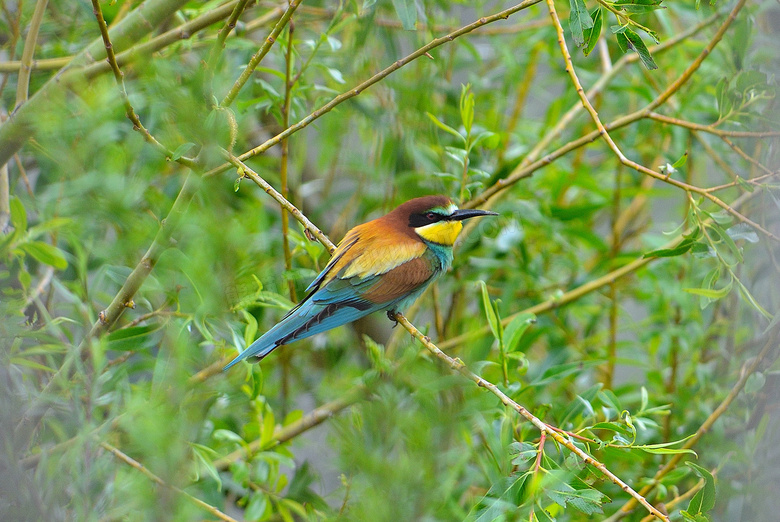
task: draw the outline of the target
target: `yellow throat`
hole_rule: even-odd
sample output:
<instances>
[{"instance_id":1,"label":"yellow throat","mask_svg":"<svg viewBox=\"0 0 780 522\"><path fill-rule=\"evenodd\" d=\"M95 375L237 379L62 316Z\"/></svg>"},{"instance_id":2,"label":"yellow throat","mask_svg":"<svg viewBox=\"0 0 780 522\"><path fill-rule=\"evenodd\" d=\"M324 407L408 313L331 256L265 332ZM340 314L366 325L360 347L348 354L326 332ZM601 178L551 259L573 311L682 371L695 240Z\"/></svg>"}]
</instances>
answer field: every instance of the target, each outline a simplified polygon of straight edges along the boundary
<instances>
[{"instance_id":1,"label":"yellow throat","mask_svg":"<svg viewBox=\"0 0 780 522\"><path fill-rule=\"evenodd\" d=\"M441 221L414 229L418 236L427 241L438 244L448 246L453 246L457 238L463 227L461 221Z\"/></svg>"}]
</instances>

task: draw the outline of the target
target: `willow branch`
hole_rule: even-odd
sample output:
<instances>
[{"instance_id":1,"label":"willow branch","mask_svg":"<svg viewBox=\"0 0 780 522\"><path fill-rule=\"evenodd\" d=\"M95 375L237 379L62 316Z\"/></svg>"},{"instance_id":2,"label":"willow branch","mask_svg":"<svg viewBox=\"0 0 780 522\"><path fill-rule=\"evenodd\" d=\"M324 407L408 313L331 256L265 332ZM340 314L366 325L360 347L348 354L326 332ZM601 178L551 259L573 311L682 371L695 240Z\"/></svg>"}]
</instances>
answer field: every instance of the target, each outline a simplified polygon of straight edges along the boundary
<instances>
[{"instance_id":1,"label":"willow branch","mask_svg":"<svg viewBox=\"0 0 780 522\"><path fill-rule=\"evenodd\" d=\"M33 59L38 34L48 0L37 0L31 21L30 28L26 38L19 69L16 98L16 106L17 108L27 101L32 59Z\"/></svg>"},{"instance_id":2,"label":"willow branch","mask_svg":"<svg viewBox=\"0 0 780 522\"><path fill-rule=\"evenodd\" d=\"M188 500L221 520L228 522L238 522L237 520L224 513L215 507L193 496L179 488L165 482L142 464L128 456L117 448L106 442L100 442L100 446L113 455L119 460L140 472L158 485L169 489L183 496Z\"/></svg>"},{"instance_id":3,"label":"willow branch","mask_svg":"<svg viewBox=\"0 0 780 522\"><path fill-rule=\"evenodd\" d=\"M540 2L542 0L526 0L522 3L490 16L484 17L449 34L433 40L419 49L399 60L363 82L335 97L329 102L275 136L238 157L242 161L260 154L280 143L284 139L307 126L342 103L360 94L366 89L382 80L391 74L419 57L424 56L433 49L450 42L483 26L506 18L519 11L527 8ZM205 177L222 173L230 168L230 163L225 163L205 173Z\"/></svg>"},{"instance_id":4,"label":"willow branch","mask_svg":"<svg viewBox=\"0 0 780 522\"><path fill-rule=\"evenodd\" d=\"M251 0L238 0L227 21L219 32L209 54L207 62L205 77L205 87L209 93L209 99L213 93L213 88L212 83L215 70L220 57L224 49L227 37L234 28L238 19L245 9L247 4Z\"/></svg>"},{"instance_id":5,"label":"willow branch","mask_svg":"<svg viewBox=\"0 0 780 522\"><path fill-rule=\"evenodd\" d=\"M229 107L256 68L269 51L299 5L302 0L292 0L283 15L282 15L261 47L250 60L246 67L222 101L220 107Z\"/></svg>"},{"instance_id":6,"label":"willow branch","mask_svg":"<svg viewBox=\"0 0 780 522\"><path fill-rule=\"evenodd\" d=\"M740 377L726 397L689 439L685 443L681 448L682 450L693 448L701 438L725 412L731 404L741 392L750 376L757 370L771 350L777 347L778 328L776 326L769 336L769 338L758 355L754 358L742 369ZM679 453L672 456L670 460L656 473L651 482L640 490L639 495L646 495L657 485L661 478L673 470L683 457L684 453ZM630 498L618 513L627 514L636 504L636 500Z\"/></svg>"},{"instance_id":7,"label":"willow branch","mask_svg":"<svg viewBox=\"0 0 780 522\"><path fill-rule=\"evenodd\" d=\"M756 138L775 137L780 136L780 131L760 131L762 132L725 130L709 125L703 125L671 117L654 112L649 112L647 117L656 121L685 128L692 130L704 132L718 136L735 137L745 137Z\"/></svg>"},{"instance_id":8,"label":"willow branch","mask_svg":"<svg viewBox=\"0 0 780 522\"><path fill-rule=\"evenodd\" d=\"M99 0L92 0L93 11L97 21L105 48L108 63L112 70L118 87L121 99L125 108L127 118L133 123L133 128L142 134L145 140L156 148L165 156L169 158L173 157L173 152L162 144L144 127L131 104L128 97L123 78L124 76L117 63L110 37L107 25L103 16ZM180 157L176 161L190 168L194 167L194 161L188 158Z\"/></svg>"},{"instance_id":9,"label":"willow branch","mask_svg":"<svg viewBox=\"0 0 780 522\"><path fill-rule=\"evenodd\" d=\"M329 402L315 409L297 421L292 423L287 426L276 429L271 439L266 441L259 439L252 442L246 447L235 451L213 462L215 468L219 471L227 469L231 463L254 453L265 451L284 443L320 424L343 410L359 401L366 393L365 387L359 386L352 389L342 397Z\"/></svg>"},{"instance_id":10,"label":"willow branch","mask_svg":"<svg viewBox=\"0 0 780 522\"><path fill-rule=\"evenodd\" d=\"M632 497L631 501L641 503L647 510L659 519L668 522L668 518L649 503L646 499L613 473L602 463L598 461L574 444L570 439L565 437L532 414L525 408L502 392L498 387L469 370L467 366L459 359L451 358L426 337L400 313L396 313L394 318L435 356L446 364L452 369L498 397L502 404L513 409L543 433L574 453L585 463L597 469L611 481Z\"/></svg>"},{"instance_id":11,"label":"willow branch","mask_svg":"<svg viewBox=\"0 0 780 522\"><path fill-rule=\"evenodd\" d=\"M227 151L223 151L229 161L237 170L240 177L247 177L253 181L272 197L297 220L304 226L306 230L322 244L332 253L337 246L298 209L276 190L258 174L239 159L232 155Z\"/></svg>"}]
</instances>

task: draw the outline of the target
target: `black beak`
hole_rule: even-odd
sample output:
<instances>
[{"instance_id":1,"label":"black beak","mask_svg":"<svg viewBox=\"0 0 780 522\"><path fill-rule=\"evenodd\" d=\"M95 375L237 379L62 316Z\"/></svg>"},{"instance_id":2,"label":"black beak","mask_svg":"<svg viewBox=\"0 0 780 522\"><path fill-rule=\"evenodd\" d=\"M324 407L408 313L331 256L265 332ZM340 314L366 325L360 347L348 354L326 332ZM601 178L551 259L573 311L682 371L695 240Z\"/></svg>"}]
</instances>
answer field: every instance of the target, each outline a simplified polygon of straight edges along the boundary
<instances>
[{"instance_id":1,"label":"black beak","mask_svg":"<svg viewBox=\"0 0 780 522\"><path fill-rule=\"evenodd\" d=\"M447 220L460 221L475 217L484 216L493 216L500 215L495 212L477 209L458 209L449 216L448 215Z\"/></svg>"}]
</instances>

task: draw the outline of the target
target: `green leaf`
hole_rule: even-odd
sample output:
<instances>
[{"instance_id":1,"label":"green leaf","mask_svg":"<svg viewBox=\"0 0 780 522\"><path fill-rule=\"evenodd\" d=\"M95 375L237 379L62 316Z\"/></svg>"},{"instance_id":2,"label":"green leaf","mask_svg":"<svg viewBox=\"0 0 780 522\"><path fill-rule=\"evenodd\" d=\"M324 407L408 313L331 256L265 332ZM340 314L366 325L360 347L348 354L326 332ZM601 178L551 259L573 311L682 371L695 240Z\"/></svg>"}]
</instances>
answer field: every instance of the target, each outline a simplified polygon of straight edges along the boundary
<instances>
[{"instance_id":1,"label":"green leaf","mask_svg":"<svg viewBox=\"0 0 780 522\"><path fill-rule=\"evenodd\" d=\"M659 9L665 9L665 7L660 5L663 0L615 0L614 6L623 11L629 13L644 13L653 11Z\"/></svg>"},{"instance_id":2,"label":"green leaf","mask_svg":"<svg viewBox=\"0 0 780 522\"><path fill-rule=\"evenodd\" d=\"M684 238L677 246L667 249L654 250L643 255L643 258L656 257L673 257L682 255L689 251L695 242L692 238Z\"/></svg>"},{"instance_id":3,"label":"green leaf","mask_svg":"<svg viewBox=\"0 0 780 522\"><path fill-rule=\"evenodd\" d=\"M658 68L645 44L639 35L635 32L627 28L623 34L626 38L628 43L628 47L636 52L645 67L650 70L653 70Z\"/></svg>"},{"instance_id":4,"label":"green leaf","mask_svg":"<svg viewBox=\"0 0 780 522\"><path fill-rule=\"evenodd\" d=\"M326 69L328 73L336 82L340 84L344 84L345 82L343 75L338 69L328 67Z\"/></svg>"},{"instance_id":5,"label":"green leaf","mask_svg":"<svg viewBox=\"0 0 780 522\"><path fill-rule=\"evenodd\" d=\"M244 331L244 338L245 346L248 347L254 342L258 329L258 325L257 321L254 316L245 310L241 310L242 315L247 323L247 325Z\"/></svg>"},{"instance_id":6,"label":"green leaf","mask_svg":"<svg viewBox=\"0 0 780 522\"><path fill-rule=\"evenodd\" d=\"M567 504L587 515L601 514L603 512L601 506L604 502L609 500L607 496L594 489L585 489L577 490L567 484L562 484L554 489L551 488L546 492L552 501L565 508Z\"/></svg>"},{"instance_id":7,"label":"green leaf","mask_svg":"<svg viewBox=\"0 0 780 522\"><path fill-rule=\"evenodd\" d=\"M766 382L766 378L764 374L760 372L753 372L748 378L746 382L744 387L745 393L752 394L757 392L761 390L764 386Z\"/></svg>"},{"instance_id":8,"label":"green leaf","mask_svg":"<svg viewBox=\"0 0 780 522\"><path fill-rule=\"evenodd\" d=\"M12 197L9 202L10 206L10 215L11 223L14 227L17 233L24 233L27 229L27 215L24 207L18 197Z\"/></svg>"},{"instance_id":9,"label":"green leaf","mask_svg":"<svg viewBox=\"0 0 780 522\"><path fill-rule=\"evenodd\" d=\"M461 120L467 133L470 134L473 123L475 102L474 94L470 90L470 85L468 84L462 86L460 101L460 110ZM474 145L472 141L471 146Z\"/></svg>"},{"instance_id":10,"label":"green leaf","mask_svg":"<svg viewBox=\"0 0 780 522\"><path fill-rule=\"evenodd\" d=\"M415 0L392 0L393 5L402 25L405 30L416 30L417 12Z\"/></svg>"},{"instance_id":11,"label":"green leaf","mask_svg":"<svg viewBox=\"0 0 780 522\"><path fill-rule=\"evenodd\" d=\"M20 244L19 247L41 263L51 266L59 270L63 270L67 268L68 264L63 252L58 248L50 244L39 241L34 241Z\"/></svg>"},{"instance_id":12,"label":"green leaf","mask_svg":"<svg viewBox=\"0 0 780 522\"><path fill-rule=\"evenodd\" d=\"M603 25L603 11L600 6L591 12L591 18L593 23L592 27L583 31L586 42L585 48L583 50L584 55L587 56L592 52L599 39Z\"/></svg>"},{"instance_id":13,"label":"green leaf","mask_svg":"<svg viewBox=\"0 0 780 522\"><path fill-rule=\"evenodd\" d=\"M176 161L180 158L193 147L196 145L192 142L188 142L183 144L176 148L171 157L171 160Z\"/></svg>"},{"instance_id":14,"label":"green leaf","mask_svg":"<svg viewBox=\"0 0 780 522\"><path fill-rule=\"evenodd\" d=\"M441 129L448 133L453 135L460 139L465 145L466 141L465 137L463 136L456 130L442 122L432 114L430 112L426 112L427 115L432 122Z\"/></svg>"},{"instance_id":15,"label":"green leaf","mask_svg":"<svg viewBox=\"0 0 780 522\"><path fill-rule=\"evenodd\" d=\"M737 278L737 286L741 296L755 309L760 313L767 319L772 320L773 318L771 314L765 309L761 305L753 296L743 284Z\"/></svg>"},{"instance_id":16,"label":"green leaf","mask_svg":"<svg viewBox=\"0 0 780 522\"><path fill-rule=\"evenodd\" d=\"M733 281L732 279L727 285L720 289L706 288L683 288L683 291L695 295L706 297L715 300L720 299L726 296L730 291L732 287Z\"/></svg>"},{"instance_id":17,"label":"green leaf","mask_svg":"<svg viewBox=\"0 0 780 522\"><path fill-rule=\"evenodd\" d=\"M503 331L498 317L494 308L488 292L486 284L482 281L480 281L481 292L483 307L492 333L495 339L501 341Z\"/></svg>"},{"instance_id":18,"label":"green leaf","mask_svg":"<svg viewBox=\"0 0 780 522\"><path fill-rule=\"evenodd\" d=\"M610 431L622 434L627 436L631 436L631 431L625 426L621 424L614 422L599 422L589 427L588 430L594 430L601 429Z\"/></svg>"},{"instance_id":19,"label":"green leaf","mask_svg":"<svg viewBox=\"0 0 780 522\"><path fill-rule=\"evenodd\" d=\"M694 515L705 513L714 507L716 495L716 491L714 478L708 470L692 462L686 462L686 465L690 467L695 473L705 481L703 488L698 491L691 500L686 511Z\"/></svg>"},{"instance_id":20,"label":"green leaf","mask_svg":"<svg viewBox=\"0 0 780 522\"><path fill-rule=\"evenodd\" d=\"M570 4L569 24L573 39L574 42L577 47L581 47L584 45L585 41L584 31L593 27L594 23L590 15L587 10L584 0L569 0Z\"/></svg>"},{"instance_id":21,"label":"green leaf","mask_svg":"<svg viewBox=\"0 0 780 522\"><path fill-rule=\"evenodd\" d=\"M144 343L150 335L163 327L163 323L155 323L150 325L138 326L118 329L110 333L107 338L108 342L107 349L115 351L135 351L145 348Z\"/></svg>"},{"instance_id":22,"label":"green leaf","mask_svg":"<svg viewBox=\"0 0 780 522\"><path fill-rule=\"evenodd\" d=\"M505 345L505 349L507 353L514 352L517 348L522 337L525 332L530 326L536 322L536 318L535 314L529 313L521 313L512 319L506 328L504 333Z\"/></svg>"},{"instance_id":23,"label":"green leaf","mask_svg":"<svg viewBox=\"0 0 780 522\"><path fill-rule=\"evenodd\" d=\"M262 491L258 491L253 493L242 517L247 520L261 520L268 506L268 502L266 494Z\"/></svg>"},{"instance_id":24,"label":"green leaf","mask_svg":"<svg viewBox=\"0 0 780 522\"><path fill-rule=\"evenodd\" d=\"M218 491L221 491L222 483L219 473L213 463L212 457L216 455L216 453L213 449L203 445L195 443L190 443L194 454L204 470L205 469L207 473L217 484Z\"/></svg>"},{"instance_id":25,"label":"green leaf","mask_svg":"<svg viewBox=\"0 0 780 522\"><path fill-rule=\"evenodd\" d=\"M676 445L681 444L694 436L694 433L684 438L674 441L667 442L654 444L650 444L638 446L632 446L636 449L641 449L652 453L652 450L659 450L669 448ZM689 453L696 455L692 450L686 449L678 449L676 450L669 450L681 453Z\"/></svg>"},{"instance_id":26,"label":"green leaf","mask_svg":"<svg viewBox=\"0 0 780 522\"><path fill-rule=\"evenodd\" d=\"M679 168L683 166L687 162L688 156L688 151L686 151L683 155L672 164L672 167L677 168Z\"/></svg>"},{"instance_id":27,"label":"green leaf","mask_svg":"<svg viewBox=\"0 0 780 522\"><path fill-rule=\"evenodd\" d=\"M538 386L547 384L564 378L577 373L581 372L586 369L603 364L604 360L591 360L587 361L566 363L548 368L538 380L530 384L530 386Z\"/></svg>"}]
</instances>

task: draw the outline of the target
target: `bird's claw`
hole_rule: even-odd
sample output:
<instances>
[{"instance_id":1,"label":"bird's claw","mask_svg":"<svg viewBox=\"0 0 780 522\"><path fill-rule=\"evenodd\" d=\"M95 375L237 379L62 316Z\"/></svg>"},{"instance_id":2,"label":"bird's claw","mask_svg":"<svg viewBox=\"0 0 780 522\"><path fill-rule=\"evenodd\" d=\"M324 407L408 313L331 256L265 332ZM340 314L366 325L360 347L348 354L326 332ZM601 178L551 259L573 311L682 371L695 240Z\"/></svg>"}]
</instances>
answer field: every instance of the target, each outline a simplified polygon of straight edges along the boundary
<instances>
[{"instance_id":1,"label":"bird's claw","mask_svg":"<svg viewBox=\"0 0 780 522\"><path fill-rule=\"evenodd\" d=\"M398 313L394 310L388 310L387 313L387 317L394 323L393 328L397 327L399 323L398 319L396 317L396 313Z\"/></svg>"}]
</instances>

